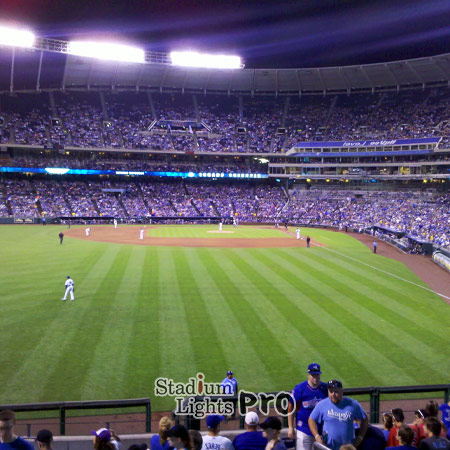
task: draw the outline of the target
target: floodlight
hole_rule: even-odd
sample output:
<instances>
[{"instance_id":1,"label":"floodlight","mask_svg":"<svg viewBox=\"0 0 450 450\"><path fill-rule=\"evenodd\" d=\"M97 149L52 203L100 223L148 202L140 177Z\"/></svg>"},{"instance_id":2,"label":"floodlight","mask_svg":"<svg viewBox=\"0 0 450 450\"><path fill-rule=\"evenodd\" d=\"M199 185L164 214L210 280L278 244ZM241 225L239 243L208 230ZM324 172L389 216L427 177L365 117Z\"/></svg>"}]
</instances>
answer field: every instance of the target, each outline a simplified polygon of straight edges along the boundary
<instances>
[{"instance_id":1,"label":"floodlight","mask_svg":"<svg viewBox=\"0 0 450 450\"><path fill-rule=\"evenodd\" d=\"M0 25L0 45L4 45L16 47L20 47L29 48L33 47L35 41L35 37L33 33L27 30Z\"/></svg>"},{"instance_id":2,"label":"floodlight","mask_svg":"<svg viewBox=\"0 0 450 450\"><path fill-rule=\"evenodd\" d=\"M126 62L143 63L145 62L145 55L144 50L126 45L113 43L101 42L77 41L72 41L68 43L68 53L73 55L89 57L105 60L109 60Z\"/></svg>"},{"instance_id":3,"label":"floodlight","mask_svg":"<svg viewBox=\"0 0 450 450\"><path fill-rule=\"evenodd\" d=\"M171 52L170 54L171 60L173 65L188 67L208 68L225 69L236 69L241 68L241 58L237 56L225 55L201 54L197 52L185 51L187 52Z\"/></svg>"}]
</instances>

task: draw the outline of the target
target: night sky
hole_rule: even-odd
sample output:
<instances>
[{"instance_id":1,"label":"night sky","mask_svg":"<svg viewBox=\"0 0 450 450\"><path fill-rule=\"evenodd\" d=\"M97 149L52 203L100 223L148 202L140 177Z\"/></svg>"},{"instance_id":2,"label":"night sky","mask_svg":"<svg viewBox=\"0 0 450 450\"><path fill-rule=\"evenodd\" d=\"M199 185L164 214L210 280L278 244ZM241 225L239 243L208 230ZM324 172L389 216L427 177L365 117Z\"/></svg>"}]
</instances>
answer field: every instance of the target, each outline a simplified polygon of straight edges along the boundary
<instances>
[{"instance_id":1,"label":"night sky","mask_svg":"<svg viewBox=\"0 0 450 450\"><path fill-rule=\"evenodd\" d=\"M243 58L247 68L323 67L330 66L373 63L441 54L450 52L450 0L333 1L327 0L267 1L146 0L59 0L0 0L0 20L26 24L39 36L63 40L97 38L114 39L132 43L151 51L169 52L173 50L195 49L199 51L238 54Z\"/></svg>"}]
</instances>

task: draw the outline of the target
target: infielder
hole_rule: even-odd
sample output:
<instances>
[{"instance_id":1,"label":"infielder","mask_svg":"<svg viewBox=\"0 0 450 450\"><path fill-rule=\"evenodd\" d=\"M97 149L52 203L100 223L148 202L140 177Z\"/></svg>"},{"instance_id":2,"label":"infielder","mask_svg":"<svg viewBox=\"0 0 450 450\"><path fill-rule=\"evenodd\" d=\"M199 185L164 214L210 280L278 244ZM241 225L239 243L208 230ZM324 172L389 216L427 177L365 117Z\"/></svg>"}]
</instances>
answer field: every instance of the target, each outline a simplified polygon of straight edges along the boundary
<instances>
[{"instance_id":1,"label":"infielder","mask_svg":"<svg viewBox=\"0 0 450 450\"><path fill-rule=\"evenodd\" d=\"M140 228L139 237L140 240L143 240L144 238L144 229L142 228Z\"/></svg>"},{"instance_id":2,"label":"infielder","mask_svg":"<svg viewBox=\"0 0 450 450\"><path fill-rule=\"evenodd\" d=\"M74 282L69 275L68 277L67 275L67 279L65 282L65 288L66 288L64 296L61 300L66 301L68 295L70 292L70 299L71 301L75 300L74 293Z\"/></svg>"},{"instance_id":3,"label":"infielder","mask_svg":"<svg viewBox=\"0 0 450 450\"><path fill-rule=\"evenodd\" d=\"M296 239L299 240L300 238L300 229L298 226L296 229Z\"/></svg>"},{"instance_id":4,"label":"infielder","mask_svg":"<svg viewBox=\"0 0 450 450\"><path fill-rule=\"evenodd\" d=\"M86 237L89 237L90 235L90 227L87 227L85 230Z\"/></svg>"}]
</instances>

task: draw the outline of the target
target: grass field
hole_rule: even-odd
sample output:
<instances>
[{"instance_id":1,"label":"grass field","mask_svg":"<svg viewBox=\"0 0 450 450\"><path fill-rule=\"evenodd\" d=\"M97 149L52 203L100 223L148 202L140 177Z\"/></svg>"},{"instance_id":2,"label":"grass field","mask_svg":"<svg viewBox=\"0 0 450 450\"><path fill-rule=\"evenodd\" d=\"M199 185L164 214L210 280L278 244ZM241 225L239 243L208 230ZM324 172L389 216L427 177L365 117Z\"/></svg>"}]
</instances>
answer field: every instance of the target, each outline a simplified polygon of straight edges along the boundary
<instances>
[{"instance_id":1,"label":"grass field","mask_svg":"<svg viewBox=\"0 0 450 450\"><path fill-rule=\"evenodd\" d=\"M349 236L322 230L308 230L311 237L325 244L327 248L234 249L127 246L66 238L61 247L57 236L62 227L23 226L0 226L0 270L1 344L0 393L1 403L131 398L151 396L154 409L172 409L175 403L169 398L153 398L154 379L162 375L183 382L201 370L209 381L221 381L228 369L233 369L242 389L258 391L272 391L290 388L305 377L305 368L312 360L321 363L324 379L339 378L348 386L429 384L449 382L450 352L448 344L449 306L438 296L421 288L424 284L401 263L371 253L369 249ZM205 227L171 226L147 231L154 236L205 237ZM238 233L244 237L282 237L280 232L240 227ZM66 274L75 280L76 302L61 302Z\"/></svg>"}]
</instances>

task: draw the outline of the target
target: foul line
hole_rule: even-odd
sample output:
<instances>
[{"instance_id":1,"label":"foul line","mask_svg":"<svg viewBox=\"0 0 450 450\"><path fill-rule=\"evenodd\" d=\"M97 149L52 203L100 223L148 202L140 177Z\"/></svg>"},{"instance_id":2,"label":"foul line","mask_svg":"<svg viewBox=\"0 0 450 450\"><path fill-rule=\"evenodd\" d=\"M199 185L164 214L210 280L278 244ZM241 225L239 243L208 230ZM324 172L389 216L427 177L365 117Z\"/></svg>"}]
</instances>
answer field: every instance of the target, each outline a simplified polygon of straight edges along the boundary
<instances>
[{"instance_id":1,"label":"foul line","mask_svg":"<svg viewBox=\"0 0 450 450\"><path fill-rule=\"evenodd\" d=\"M450 297L432 290L432 289L418 284L414 282L407 280L401 277L366 263L360 261L355 258L346 255L338 252L329 248L316 243L311 243L316 246L337 254L340 256L347 258L358 263L359 264L364 265L373 269L410 284L435 294L445 299L450 300Z\"/></svg>"}]
</instances>

